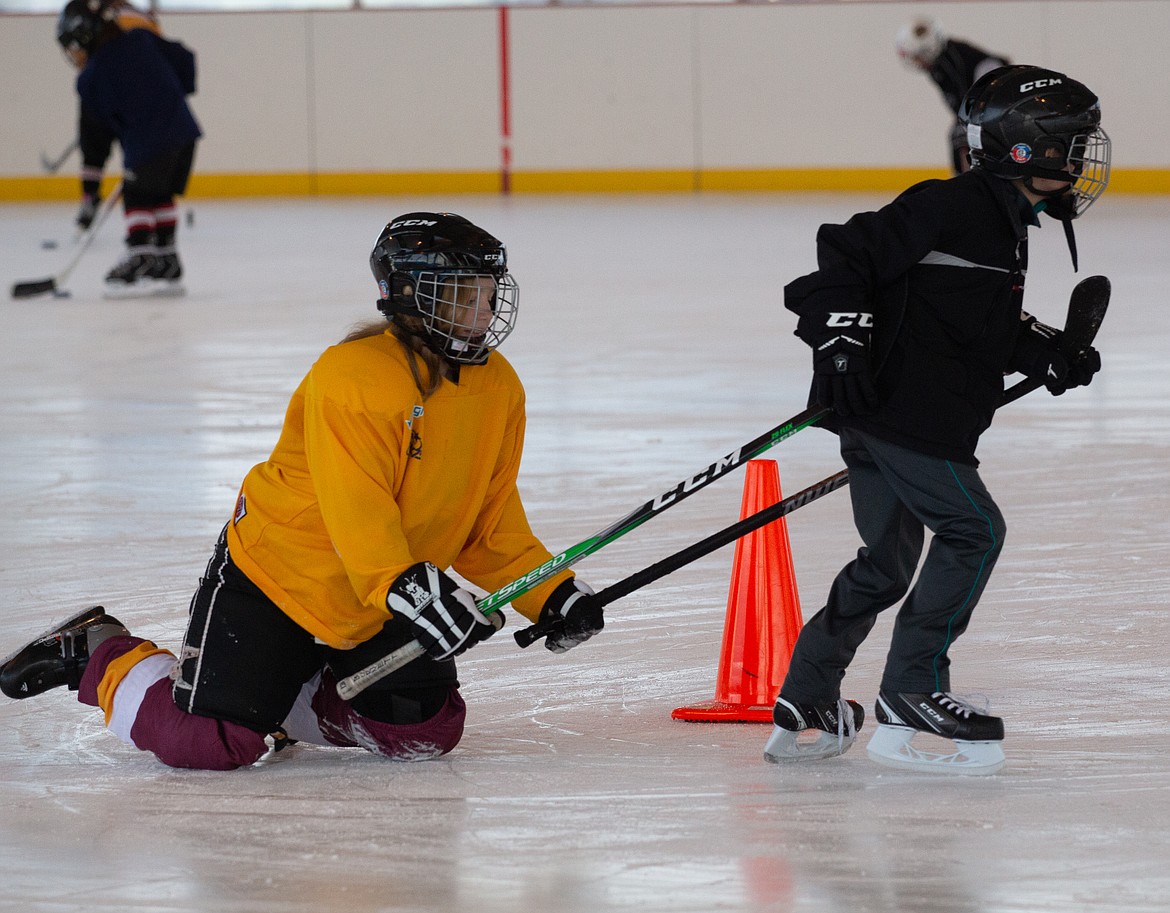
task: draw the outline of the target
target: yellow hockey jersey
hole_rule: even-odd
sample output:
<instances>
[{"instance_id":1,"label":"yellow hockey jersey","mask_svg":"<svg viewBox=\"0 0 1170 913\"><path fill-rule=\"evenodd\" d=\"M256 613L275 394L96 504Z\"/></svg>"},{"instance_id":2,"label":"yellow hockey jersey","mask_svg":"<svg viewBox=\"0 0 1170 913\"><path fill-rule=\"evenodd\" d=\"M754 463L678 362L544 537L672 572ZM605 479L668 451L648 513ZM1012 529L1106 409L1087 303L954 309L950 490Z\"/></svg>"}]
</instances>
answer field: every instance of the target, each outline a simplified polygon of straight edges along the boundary
<instances>
[{"instance_id":1,"label":"yellow hockey jersey","mask_svg":"<svg viewBox=\"0 0 1170 913\"><path fill-rule=\"evenodd\" d=\"M403 346L389 332L332 346L319 357L292 397L278 442L270 458L245 476L228 532L229 551L236 565L295 622L327 645L346 650L375 635L390 616L385 600L390 584L408 567L425 559L445 570L451 567L476 586L492 592L553 557L531 531L516 485L525 431L524 390L512 366L496 351L483 366L463 366L458 384L446 381L424 402L415 385ZM564 571L513 602L519 611L534 621L552 588L572 575Z\"/></svg>"}]
</instances>

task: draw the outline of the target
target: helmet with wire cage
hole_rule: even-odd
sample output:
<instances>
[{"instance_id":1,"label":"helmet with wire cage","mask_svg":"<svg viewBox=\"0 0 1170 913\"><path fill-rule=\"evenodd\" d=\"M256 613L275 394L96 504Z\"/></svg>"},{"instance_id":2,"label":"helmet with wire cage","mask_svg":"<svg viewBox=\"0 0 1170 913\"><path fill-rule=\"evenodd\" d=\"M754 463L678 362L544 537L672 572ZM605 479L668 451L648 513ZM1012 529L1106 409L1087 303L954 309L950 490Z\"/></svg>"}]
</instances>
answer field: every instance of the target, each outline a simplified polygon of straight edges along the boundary
<instances>
[{"instance_id":1,"label":"helmet with wire cage","mask_svg":"<svg viewBox=\"0 0 1170 913\"><path fill-rule=\"evenodd\" d=\"M93 51L103 33L116 20L116 11L113 3L108 0L69 0L60 13L57 24L57 41L66 52L82 51L87 54Z\"/></svg>"},{"instance_id":2,"label":"helmet with wire cage","mask_svg":"<svg viewBox=\"0 0 1170 913\"><path fill-rule=\"evenodd\" d=\"M1034 66L1016 65L997 68L976 81L963 100L958 115L967 132L973 167L1006 179L1021 179L1036 193L1032 180L1039 177L1071 184L1071 194L1064 189L1039 194L1052 198L1048 210L1058 218L1073 219L1083 213L1104 191L1108 183L1111 151L1109 138L1100 127L1101 113L1098 98L1086 86L1062 73Z\"/></svg>"},{"instance_id":3,"label":"helmet with wire cage","mask_svg":"<svg viewBox=\"0 0 1170 913\"><path fill-rule=\"evenodd\" d=\"M498 239L461 216L450 213L412 212L393 219L383 229L371 253L370 266L380 291L379 310L390 320L425 339L429 346L453 363L481 365L514 329L518 306L518 285L508 272L505 248Z\"/></svg>"}]
</instances>

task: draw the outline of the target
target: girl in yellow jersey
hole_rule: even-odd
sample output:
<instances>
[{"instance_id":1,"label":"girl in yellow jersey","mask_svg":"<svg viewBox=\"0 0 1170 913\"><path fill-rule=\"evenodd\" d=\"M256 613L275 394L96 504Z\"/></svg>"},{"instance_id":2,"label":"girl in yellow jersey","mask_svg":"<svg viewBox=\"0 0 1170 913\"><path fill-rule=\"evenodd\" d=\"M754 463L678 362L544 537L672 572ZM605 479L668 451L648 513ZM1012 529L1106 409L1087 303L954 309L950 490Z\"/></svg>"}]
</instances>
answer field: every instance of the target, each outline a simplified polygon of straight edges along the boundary
<instances>
[{"instance_id":1,"label":"girl in yellow jersey","mask_svg":"<svg viewBox=\"0 0 1170 913\"><path fill-rule=\"evenodd\" d=\"M385 320L356 331L321 355L294 394L271 458L247 473L233 512L192 601L189 624L179 657L135 636L97 606L63 622L0 665L0 691L19 699L65 684L84 702L104 708L109 729L172 766L227 770L257 761L268 748L265 736L357 747L394 759L424 759L450 752L462 735L465 707L459 693L454 657L497 630L447 571L450 567L472 583L492 592L553 557L531 532L516 486L525 428L524 391L511 365L495 350L514 327L519 293L500 241L456 214L419 212L398 217L385 227L370 257ZM554 623L546 647L562 653L603 628L603 611L590 588L565 571L513 601L526 618ZM336 683L414 639L428 652L347 701L338 696Z\"/></svg>"}]
</instances>

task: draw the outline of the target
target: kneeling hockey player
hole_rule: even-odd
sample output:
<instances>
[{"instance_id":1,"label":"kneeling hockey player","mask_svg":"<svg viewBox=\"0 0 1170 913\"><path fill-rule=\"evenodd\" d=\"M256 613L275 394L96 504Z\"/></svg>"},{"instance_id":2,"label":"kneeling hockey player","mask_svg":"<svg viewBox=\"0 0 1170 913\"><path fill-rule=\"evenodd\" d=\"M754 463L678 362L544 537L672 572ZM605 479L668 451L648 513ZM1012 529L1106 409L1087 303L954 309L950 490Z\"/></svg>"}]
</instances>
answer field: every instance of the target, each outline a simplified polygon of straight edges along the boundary
<instances>
[{"instance_id":1,"label":"kneeling hockey player","mask_svg":"<svg viewBox=\"0 0 1170 913\"><path fill-rule=\"evenodd\" d=\"M813 348L813 399L834 411L822 424L837 432L849 474L854 520L865 547L836 577L824 606L802 629L774 710L775 729L764 753L770 762L828 757L846 752L863 723L863 708L839 696L844 673L881 611L901 600L876 704L878 731L869 745L870 756L882 763L958 773L991 773L1003 766L1003 723L951 694L949 648L965 629L1003 546L1006 522L977 471L976 446L1003 396L1005 375L1017 371L1042 380L1054 395L1090 382L1101 362L1093 348L1070 361L1060 353L1061 332L1038 322L1022 310L1028 230L1043 212L1063 222L1076 266L1071 224L1104 192L1108 179L1110 144L1101 128L1098 98L1082 84L1060 73L1031 66L1010 66L989 72L970 89L960 112L970 142L973 169L948 180L917 184L879 211L857 214L844 225L823 224L817 235L818 270L786 286L785 305L799 316L797 335ZM956 742L955 753L925 753L908 744L918 731L940 735ZM934 535L916 584L910 588L928 529ZM796 737L803 730L820 730L816 742Z\"/></svg>"},{"instance_id":2,"label":"kneeling hockey player","mask_svg":"<svg viewBox=\"0 0 1170 913\"><path fill-rule=\"evenodd\" d=\"M410 213L387 224L370 256L384 318L355 331L322 354L295 392L273 455L250 471L193 599L184 644L178 657L130 633L99 606L80 612L0 665L0 691L22 699L65 684L85 703L103 708L110 731L173 767L230 769L254 763L267 751L266 737L362 748L390 759L419 760L449 753L462 736L465 714L454 657L495 633L492 619L479 612L472 596L444 571L451 567L478 586L494 591L552 559L530 529L516 485L525 428L524 389L510 364L495 349L513 329L519 294L500 241L461 217L445 213ZM529 619L554 622L545 647L561 653L603 629L603 611L591 589L564 570L512 602ZM344 701L336 684L416 639L428 652Z\"/></svg>"}]
</instances>

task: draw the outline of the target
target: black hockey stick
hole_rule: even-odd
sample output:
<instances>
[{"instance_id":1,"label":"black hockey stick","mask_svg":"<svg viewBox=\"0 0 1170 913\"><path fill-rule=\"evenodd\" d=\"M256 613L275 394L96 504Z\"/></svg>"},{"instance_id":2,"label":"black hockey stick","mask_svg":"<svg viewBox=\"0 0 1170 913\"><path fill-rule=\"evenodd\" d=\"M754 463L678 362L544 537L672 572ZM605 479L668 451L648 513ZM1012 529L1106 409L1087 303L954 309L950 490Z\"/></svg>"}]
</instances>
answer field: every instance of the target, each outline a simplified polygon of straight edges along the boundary
<instances>
[{"instance_id":1,"label":"black hockey stick","mask_svg":"<svg viewBox=\"0 0 1170 913\"><path fill-rule=\"evenodd\" d=\"M713 463L696 475L683 480L594 535L562 552L523 576L485 597L476 604L479 610L489 616L506 603L526 592L585 557L592 554L773 446L817 422L829 412L825 408L813 407L803 411ZM423 654L424 650L417 641L413 641L337 683L337 692L344 699L349 700L371 684Z\"/></svg>"},{"instance_id":2,"label":"black hockey stick","mask_svg":"<svg viewBox=\"0 0 1170 913\"><path fill-rule=\"evenodd\" d=\"M61 154L55 159L51 159L42 151L40 157L41 164L45 171L51 174L55 174L62 166L68 158L79 146L80 142L78 138L74 138Z\"/></svg>"},{"instance_id":3,"label":"black hockey stick","mask_svg":"<svg viewBox=\"0 0 1170 913\"><path fill-rule=\"evenodd\" d=\"M740 521L649 566L608 587L596 595L603 607L750 533L755 531L848 484L848 470L841 471ZM560 621L538 622L513 634L518 646L527 647L550 632Z\"/></svg>"},{"instance_id":4,"label":"black hockey stick","mask_svg":"<svg viewBox=\"0 0 1170 913\"><path fill-rule=\"evenodd\" d=\"M606 605L789 513L847 484L848 470L842 471L737 523L615 584L598 594ZM1076 354L1090 346L1103 319L1109 297L1109 282L1106 277L1087 277L1078 284L1071 295L1062 343L1066 354ZM422 646L412 642L338 684L338 694L349 700L370 684L422 654ZM538 623L516 632L513 637L520 646L526 647L548 633L548 626ZM784 429L812 413L812 417L787 433L784 438L822 418L828 411L809 409L773 431ZM1005 394L1004 403L1013 401L1042 385L1029 379L1016 384ZM552 573L570 565L562 558L575 550L571 549L542 567L552 567ZM510 588L506 587L479 603L481 607ZM649 505L645 505L622 520L633 518ZM518 592L510 592L509 598L537 585L533 583ZM492 612L505 600L492 603ZM595 550L573 556L574 561ZM638 521L638 526L651 514ZM542 580L552 575L546 572Z\"/></svg>"},{"instance_id":5,"label":"black hockey stick","mask_svg":"<svg viewBox=\"0 0 1170 913\"><path fill-rule=\"evenodd\" d=\"M92 242L105 220L121 198L122 186L121 181L104 204L97 217L81 237L69 263L55 276L39 280L18 282L11 288L11 297L17 299L28 298L50 293L57 297L68 297L68 292L61 287Z\"/></svg>"},{"instance_id":6,"label":"black hockey stick","mask_svg":"<svg viewBox=\"0 0 1170 913\"><path fill-rule=\"evenodd\" d=\"M735 540L750 533L848 483L848 469L842 471L798 493L756 513L624 579L597 594L603 607L637 590ZM1110 282L1105 276L1088 277L1077 284L1071 295L1061 342L1062 354L1072 358L1084 352L1093 342L1104 318L1110 297ZM514 638L521 647L527 647L552 630L557 622L537 623L515 633ZM1028 379L1016 384L1005 393L1002 405L1011 402L1042 386L1043 381Z\"/></svg>"},{"instance_id":7,"label":"black hockey stick","mask_svg":"<svg viewBox=\"0 0 1170 913\"><path fill-rule=\"evenodd\" d=\"M1061 354L1071 360L1082 354L1092 345L1107 311L1111 295L1111 282L1106 276L1089 276L1079 282L1071 293L1068 311L1060 345ZM1018 382L1005 391L1001 405L1005 405L1043 386L1043 379L1027 378Z\"/></svg>"}]
</instances>

